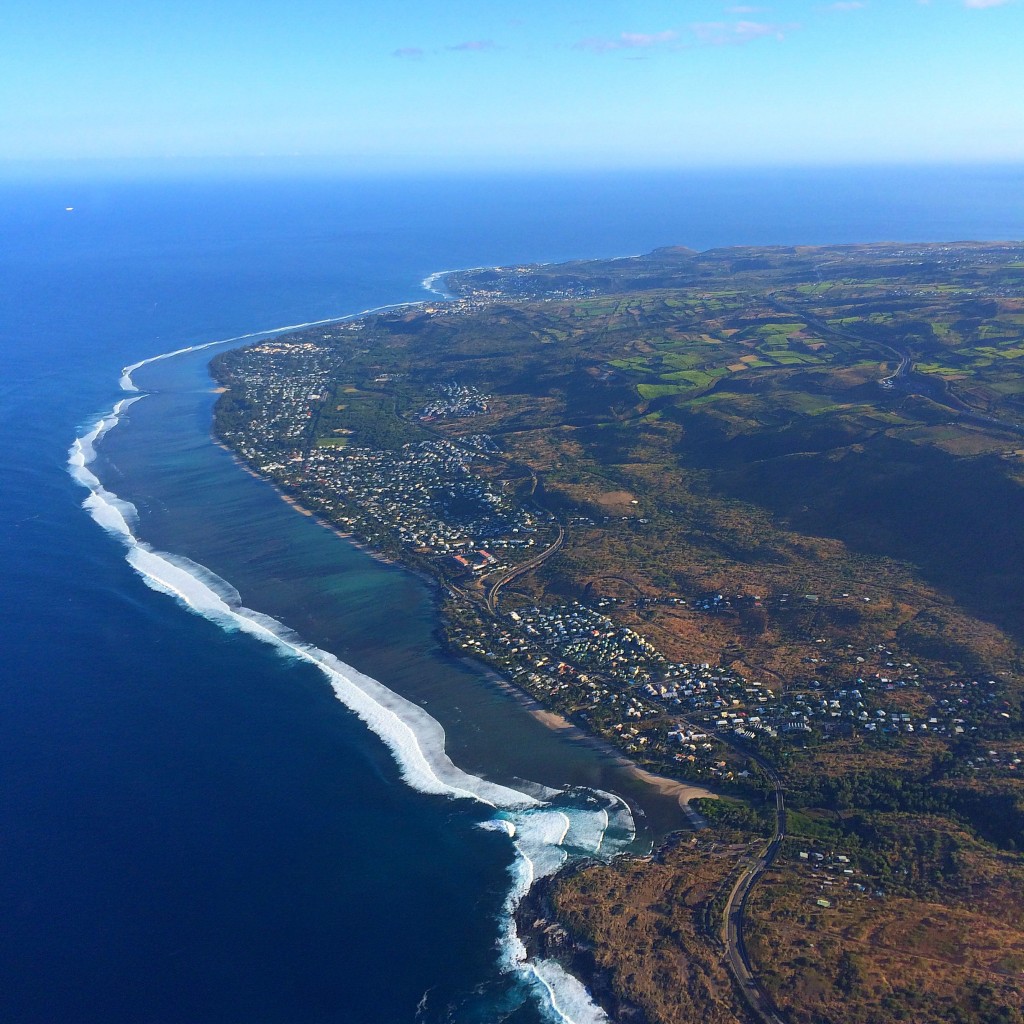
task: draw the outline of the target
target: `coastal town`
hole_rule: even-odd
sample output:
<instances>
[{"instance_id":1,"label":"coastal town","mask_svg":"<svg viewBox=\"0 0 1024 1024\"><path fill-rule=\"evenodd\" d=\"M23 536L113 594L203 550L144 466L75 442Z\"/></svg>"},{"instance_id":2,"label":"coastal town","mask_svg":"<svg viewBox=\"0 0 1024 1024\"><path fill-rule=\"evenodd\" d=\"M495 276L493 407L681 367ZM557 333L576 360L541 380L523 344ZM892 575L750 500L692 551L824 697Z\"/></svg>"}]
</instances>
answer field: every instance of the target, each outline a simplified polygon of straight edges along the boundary
<instances>
[{"instance_id":1,"label":"coastal town","mask_svg":"<svg viewBox=\"0 0 1024 1024\"><path fill-rule=\"evenodd\" d=\"M342 427L325 436L316 429L326 404L341 409L351 387L337 387L345 362L334 346L279 338L233 354L221 377L247 411L244 419L221 424L221 437L250 465L327 522L376 549L430 574L441 585L448 643L454 651L486 662L531 696L614 745L647 768L679 777L727 783L752 776L742 754L743 744L776 757L786 748L855 737L881 746L940 738L958 741L964 772L1017 771L1020 761L1014 749L989 749L1007 738L1011 706L998 679L930 679L883 642L858 648L821 636L814 640L819 655L805 657L801 677L769 684L719 664L670 660L639 632L615 621L622 613L662 602L698 617L731 615L741 608L818 603L818 595L717 593L648 595L631 603L610 597L537 607L513 601L489 609L487 597L495 583L547 550L560 529L594 525L594 519L576 516L559 527L551 513L523 497L521 481L510 478L496 441L485 433L437 436L374 447L359 444L354 430ZM487 411L489 397L474 387L447 380L409 417L409 426L478 417Z\"/></svg>"},{"instance_id":2,"label":"coastal town","mask_svg":"<svg viewBox=\"0 0 1024 1024\"><path fill-rule=\"evenodd\" d=\"M1015 374L1024 304L1010 275L1018 249L967 245L693 252L674 248L636 259L451 273L441 284L451 297L266 340L215 358L217 438L251 469L321 523L433 582L440 639L452 658L477 661L544 711L543 721L578 732L689 798L683 828L647 860L588 865L536 886L518 914L528 949L546 950L583 978L613 1016L655 1022L712 1019L812 1024L807 1005L858 1006L856 1020L894 1019L911 1002L929 1020L1007 1021L1017 961L992 952L1018 934L1004 919L1024 878L1013 852L1024 845L1020 795L1023 744L1013 563L1017 547L1000 508L1015 501L1019 454ZM927 997L889 991L893 956L920 990L935 984L931 963L906 952L908 933L941 956L950 935L977 934L966 968L943 958L949 981ZM667 969L690 978L684 987L654 983ZM973 375L990 383L961 400ZM971 988L980 969L993 985ZM968 1017L945 1013L966 1000Z\"/></svg>"},{"instance_id":3,"label":"coastal town","mask_svg":"<svg viewBox=\"0 0 1024 1024\"><path fill-rule=\"evenodd\" d=\"M1024 1024L1024 0L570 0L566 2L16 3L5 5L0 146L0 405L7 453L0 510L0 922L0 1024Z\"/></svg>"}]
</instances>

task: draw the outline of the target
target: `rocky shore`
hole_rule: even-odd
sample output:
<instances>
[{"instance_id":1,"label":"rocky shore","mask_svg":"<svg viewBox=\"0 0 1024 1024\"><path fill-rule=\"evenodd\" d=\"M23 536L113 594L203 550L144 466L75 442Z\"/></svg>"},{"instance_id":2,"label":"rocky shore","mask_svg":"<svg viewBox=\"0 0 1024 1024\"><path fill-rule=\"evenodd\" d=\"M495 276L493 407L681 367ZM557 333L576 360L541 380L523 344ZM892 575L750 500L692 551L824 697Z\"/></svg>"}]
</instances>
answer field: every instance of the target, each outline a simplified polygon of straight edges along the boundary
<instances>
[{"instance_id":1,"label":"rocky shore","mask_svg":"<svg viewBox=\"0 0 1024 1024\"><path fill-rule=\"evenodd\" d=\"M597 961L592 946L580 937L575 935L559 920L552 898L555 889L563 878L586 869L590 863L586 861L577 861L553 876L537 880L520 904L515 914L516 928L531 960L554 960L586 985L593 998L616 1024L653 1024L644 1010L626 998L614 988L611 972Z\"/></svg>"}]
</instances>

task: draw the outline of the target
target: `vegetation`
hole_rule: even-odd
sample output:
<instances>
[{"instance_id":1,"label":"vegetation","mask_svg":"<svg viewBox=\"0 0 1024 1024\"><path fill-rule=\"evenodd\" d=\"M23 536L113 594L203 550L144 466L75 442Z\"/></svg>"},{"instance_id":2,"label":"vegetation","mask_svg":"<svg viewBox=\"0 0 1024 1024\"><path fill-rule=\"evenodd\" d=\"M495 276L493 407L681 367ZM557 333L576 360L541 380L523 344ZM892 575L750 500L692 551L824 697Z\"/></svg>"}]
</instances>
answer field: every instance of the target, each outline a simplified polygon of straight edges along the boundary
<instances>
[{"instance_id":1,"label":"vegetation","mask_svg":"<svg viewBox=\"0 0 1024 1024\"><path fill-rule=\"evenodd\" d=\"M670 660L716 666L757 683L796 719L810 706L823 708L817 728L734 740L720 774L738 799L700 804L713 830L655 861L589 868L555 883L552 906L572 934L587 944L617 1006L636 1007L651 1021L734 1020L739 1010L726 982L716 938L727 880L774 827L774 805L757 770L741 783L745 741L776 766L786 787L790 838L748 907L749 956L788 1021L1020 1021L1024 945L1021 672L1024 660L1024 285L1019 244L691 250L671 249L634 259L458 273L447 284L461 299L450 305L403 310L278 341L265 351L280 377L303 365L310 385L275 438L282 460L301 445L358 445L389 452L431 438L500 451L491 471L496 490L539 512L558 542L534 570L515 575L501 591L502 611L597 602ZM216 409L221 437L243 435L251 412L241 352L219 356L215 370L229 390ZM450 618L462 638L485 635L495 611L479 581L451 591ZM668 743L672 709L646 703L627 749L641 760ZM486 396L470 416L422 416L421 409L451 380L471 395ZM551 702L597 732L616 728L606 705L580 714L579 693L566 683ZM288 388L264 389L263 420L272 423Z\"/></svg>"},{"instance_id":2,"label":"vegetation","mask_svg":"<svg viewBox=\"0 0 1024 1024\"><path fill-rule=\"evenodd\" d=\"M858 885L839 885L840 875L817 869L797 851L829 848L828 841L795 839L755 891L746 938L760 975L778 1005L793 1022L954 1021L1020 1022L1024 1017L1024 1003L1018 981L1024 965L1024 920L1016 893L1022 879L1020 862L996 854L941 818L873 815L848 830L868 829L861 844L846 845Z\"/></svg>"},{"instance_id":3,"label":"vegetation","mask_svg":"<svg viewBox=\"0 0 1024 1024\"><path fill-rule=\"evenodd\" d=\"M729 886L735 859L748 851L748 844L741 837L724 834L715 840L687 838L668 847L652 861L625 861L593 867L557 880L550 900L558 918L593 951L593 966L588 981L606 986L621 1019L628 1019L630 1009L642 1020L681 1024L731 1024L744 1019L738 998L732 993L715 938L714 900Z\"/></svg>"}]
</instances>

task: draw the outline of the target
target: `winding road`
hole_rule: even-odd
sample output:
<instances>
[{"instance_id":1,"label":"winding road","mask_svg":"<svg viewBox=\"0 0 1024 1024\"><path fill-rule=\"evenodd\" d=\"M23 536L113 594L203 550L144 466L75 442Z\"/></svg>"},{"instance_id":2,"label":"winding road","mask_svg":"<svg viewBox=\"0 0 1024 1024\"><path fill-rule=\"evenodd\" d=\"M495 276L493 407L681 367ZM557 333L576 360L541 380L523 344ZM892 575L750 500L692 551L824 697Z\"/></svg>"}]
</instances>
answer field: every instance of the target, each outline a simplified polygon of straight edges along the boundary
<instances>
[{"instance_id":1,"label":"winding road","mask_svg":"<svg viewBox=\"0 0 1024 1024\"><path fill-rule=\"evenodd\" d=\"M538 567L562 547L565 537L565 530L561 524L557 524L558 533L554 542L547 548L531 559L505 572L491 585L486 597L486 605L490 615L497 615L497 601L501 588L514 579L521 575Z\"/></svg>"},{"instance_id":2,"label":"winding road","mask_svg":"<svg viewBox=\"0 0 1024 1024\"><path fill-rule=\"evenodd\" d=\"M724 908L722 928L720 937L725 949L726 964L745 1002L756 1018L764 1024L786 1024L751 968L743 935L747 902L754 885L773 862L786 835L786 815L785 798L780 775L773 764L761 754L746 747L727 734L712 734L721 742L731 747L760 766L770 780L774 790L776 819L773 835L758 858L745 866L733 886ZM682 717L680 721L695 729L702 728Z\"/></svg>"},{"instance_id":3,"label":"winding road","mask_svg":"<svg viewBox=\"0 0 1024 1024\"><path fill-rule=\"evenodd\" d=\"M731 891L724 910L722 939L725 946L727 965L748 1006L761 1021L767 1024L784 1024L771 999L751 969L743 935L745 910L749 894L760 877L773 861L785 836L785 809L784 796L778 777L772 768L776 802L776 825L775 832L768 845L756 861L746 866Z\"/></svg>"},{"instance_id":4,"label":"winding road","mask_svg":"<svg viewBox=\"0 0 1024 1024\"><path fill-rule=\"evenodd\" d=\"M1024 436L1024 424L1001 419L975 409L952 391L948 381L916 370L911 353L896 348L880 340L867 338L849 330L837 327L803 309L782 303L773 292L765 296L769 304L778 311L799 317L820 332L873 347L898 360L897 369L877 382L883 389L890 392L900 390L906 393L919 393L944 406L963 420Z\"/></svg>"}]
</instances>

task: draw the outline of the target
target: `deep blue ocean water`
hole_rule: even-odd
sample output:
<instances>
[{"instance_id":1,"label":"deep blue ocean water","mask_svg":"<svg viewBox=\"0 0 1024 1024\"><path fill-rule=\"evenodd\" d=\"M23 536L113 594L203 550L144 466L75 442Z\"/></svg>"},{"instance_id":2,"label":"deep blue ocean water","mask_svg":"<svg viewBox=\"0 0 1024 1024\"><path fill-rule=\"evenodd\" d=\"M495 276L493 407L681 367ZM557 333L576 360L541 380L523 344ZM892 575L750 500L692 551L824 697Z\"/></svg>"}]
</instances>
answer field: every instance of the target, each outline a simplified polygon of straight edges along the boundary
<instances>
[{"instance_id":1,"label":"deep blue ocean water","mask_svg":"<svg viewBox=\"0 0 1024 1024\"><path fill-rule=\"evenodd\" d=\"M0 185L0 426L6 449L0 518L0 1019L22 1022L355 1022L545 1020L554 1016L534 987L499 969L501 922L515 852L504 833L477 827L491 815L480 803L424 794L406 785L388 748L335 698L323 674L240 632L228 632L144 585L119 544L80 508L85 492L67 473L67 447L117 401L120 367L171 349L422 297L419 281L442 268L639 253L660 246L1024 238L1024 170L979 168L471 179L37 183ZM95 468L103 483L139 506L138 533L159 549L188 555L231 582L250 606L274 615L342 659L437 712L458 766L496 780L616 787L615 768L545 732L472 667L446 663L435 649L430 588L397 570L381 565L290 510L209 442L205 353L140 369L137 383L158 392L132 407L104 441ZM495 721L523 741L512 752L493 742Z\"/></svg>"}]
</instances>

